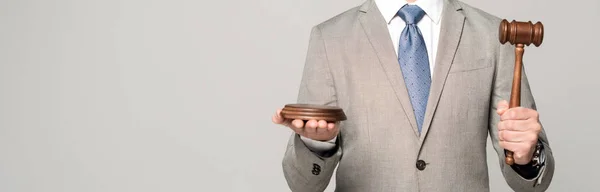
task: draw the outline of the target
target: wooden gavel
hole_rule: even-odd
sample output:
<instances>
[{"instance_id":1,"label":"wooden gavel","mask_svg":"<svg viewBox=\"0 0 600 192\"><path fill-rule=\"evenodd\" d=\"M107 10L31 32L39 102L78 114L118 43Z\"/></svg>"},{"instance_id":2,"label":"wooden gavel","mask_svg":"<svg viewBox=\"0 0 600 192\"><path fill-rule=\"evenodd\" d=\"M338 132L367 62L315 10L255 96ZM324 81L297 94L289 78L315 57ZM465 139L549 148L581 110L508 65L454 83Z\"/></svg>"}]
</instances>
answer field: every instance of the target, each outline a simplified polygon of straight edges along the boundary
<instances>
[{"instance_id":1,"label":"wooden gavel","mask_svg":"<svg viewBox=\"0 0 600 192\"><path fill-rule=\"evenodd\" d=\"M530 22L523 22L513 21L509 23L505 18L500 24L499 33L499 37L500 43L504 44L509 41L512 45L516 45L515 51L516 55L514 73L512 87L510 98L509 107L512 108L520 106L521 93L522 61L524 53L524 45L528 46L533 43L536 47L540 46L543 40L543 24L539 22L534 24ZM505 150L506 157L505 161L509 166L514 164L513 152L511 151Z\"/></svg>"}]
</instances>

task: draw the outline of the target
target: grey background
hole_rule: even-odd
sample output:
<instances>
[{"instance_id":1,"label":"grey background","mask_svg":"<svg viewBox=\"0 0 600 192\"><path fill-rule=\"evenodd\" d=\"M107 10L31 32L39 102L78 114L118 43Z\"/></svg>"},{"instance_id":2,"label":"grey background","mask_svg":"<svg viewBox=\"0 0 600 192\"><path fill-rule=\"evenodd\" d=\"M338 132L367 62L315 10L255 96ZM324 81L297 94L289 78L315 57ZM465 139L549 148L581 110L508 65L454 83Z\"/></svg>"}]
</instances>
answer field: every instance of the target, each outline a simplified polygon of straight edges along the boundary
<instances>
[{"instance_id":1,"label":"grey background","mask_svg":"<svg viewBox=\"0 0 600 192\"><path fill-rule=\"evenodd\" d=\"M277 108L295 101L308 40L310 27L358 4L363 0L224 0L220 1L146 0L108 0L102 1L76 0L0 0L0 192L38 192L205 191L288 191L281 169L281 161L290 130L271 124L270 117ZM600 158L597 152L599 82L598 78L600 41L598 26L600 3L594 0L576 1L540 0L465 0L471 4L503 18L522 20L543 21L546 28L544 44L539 48L527 48L525 55L526 67L537 103L556 158L556 173L549 191L595 191ZM497 159L489 146L489 160L492 191L510 191L499 172ZM328 192L336 184L332 180Z\"/></svg>"}]
</instances>

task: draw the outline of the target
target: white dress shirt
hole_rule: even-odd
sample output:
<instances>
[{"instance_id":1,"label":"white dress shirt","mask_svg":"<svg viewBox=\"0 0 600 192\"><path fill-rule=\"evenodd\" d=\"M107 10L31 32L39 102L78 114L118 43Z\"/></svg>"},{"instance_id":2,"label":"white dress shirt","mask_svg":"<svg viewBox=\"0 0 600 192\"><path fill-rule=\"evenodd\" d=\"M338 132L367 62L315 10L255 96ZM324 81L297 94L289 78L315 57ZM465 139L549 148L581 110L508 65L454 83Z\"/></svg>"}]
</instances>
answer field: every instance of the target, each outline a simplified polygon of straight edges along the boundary
<instances>
[{"instance_id":1,"label":"white dress shirt","mask_svg":"<svg viewBox=\"0 0 600 192\"><path fill-rule=\"evenodd\" d=\"M416 5L425 11L426 15L417 23L425 42L429 59L430 69L431 75L433 76L435 62L435 58L437 53L437 49L441 24L441 18L443 7L443 0L417 0L411 4L403 0L374 0L383 17L387 23L387 27L397 55L398 54L400 35L407 24L396 14L405 4ZM323 142L314 140L301 136L301 138L308 148L317 153L322 153L335 148L335 144L337 137L329 141Z\"/></svg>"}]
</instances>

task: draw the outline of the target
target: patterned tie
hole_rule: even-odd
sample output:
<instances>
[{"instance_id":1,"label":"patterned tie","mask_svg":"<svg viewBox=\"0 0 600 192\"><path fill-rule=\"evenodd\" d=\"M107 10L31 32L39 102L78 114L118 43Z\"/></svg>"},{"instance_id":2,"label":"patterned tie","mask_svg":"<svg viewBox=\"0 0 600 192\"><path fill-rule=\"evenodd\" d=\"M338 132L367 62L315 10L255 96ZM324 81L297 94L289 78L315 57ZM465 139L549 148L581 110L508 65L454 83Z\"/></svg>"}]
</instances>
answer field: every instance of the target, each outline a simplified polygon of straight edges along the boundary
<instances>
[{"instance_id":1,"label":"patterned tie","mask_svg":"<svg viewBox=\"0 0 600 192\"><path fill-rule=\"evenodd\" d=\"M398 16L405 21L406 25L401 34L398 53L398 59L406 85L416 119L419 133L421 133L423 121L424 119L431 82L429 61L426 47L421 33L416 24L424 17L425 13L421 8L416 5L406 5L398 11Z\"/></svg>"}]
</instances>

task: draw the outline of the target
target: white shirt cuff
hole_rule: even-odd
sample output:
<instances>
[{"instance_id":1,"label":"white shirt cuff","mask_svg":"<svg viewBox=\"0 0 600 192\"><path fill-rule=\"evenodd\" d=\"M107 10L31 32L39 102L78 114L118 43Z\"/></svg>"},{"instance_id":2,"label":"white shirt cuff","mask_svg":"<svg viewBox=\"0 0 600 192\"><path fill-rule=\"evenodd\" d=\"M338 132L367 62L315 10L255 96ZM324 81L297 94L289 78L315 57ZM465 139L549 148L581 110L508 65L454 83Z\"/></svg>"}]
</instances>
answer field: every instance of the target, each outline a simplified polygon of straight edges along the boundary
<instances>
[{"instance_id":1,"label":"white shirt cuff","mask_svg":"<svg viewBox=\"0 0 600 192\"><path fill-rule=\"evenodd\" d=\"M332 139L328 141L319 141L308 138L301 136L300 137L301 139L308 148L312 151L316 153L324 153L329 151L335 148L336 146L336 144L337 136Z\"/></svg>"}]
</instances>

